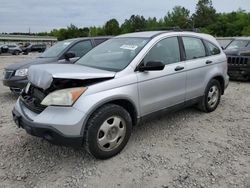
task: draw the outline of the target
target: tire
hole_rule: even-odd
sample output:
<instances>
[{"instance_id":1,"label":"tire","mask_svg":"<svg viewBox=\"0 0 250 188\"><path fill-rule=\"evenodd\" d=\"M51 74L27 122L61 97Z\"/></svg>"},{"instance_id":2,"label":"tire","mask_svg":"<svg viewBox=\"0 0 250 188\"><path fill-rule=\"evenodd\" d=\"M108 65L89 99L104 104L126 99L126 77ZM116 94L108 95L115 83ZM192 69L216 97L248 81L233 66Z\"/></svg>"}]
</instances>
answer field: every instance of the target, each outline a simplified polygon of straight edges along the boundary
<instances>
[{"instance_id":1,"label":"tire","mask_svg":"<svg viewBox=\"0 0 250 188\"><path fill-rule=\"evenodd\" d=\"M13 53L13 55L19 55L19 51L15 50Z\"/></svg>"},{"instance_id":2,"label":"tire","mask_svg":"<svg viewBox=\"0 0 250 188\"><path fill-rule=\"evenodd\" d=\"M222 91L220 83L217 80L213 79L208 83L208 84L205 90L205 94L200 102L199 101L198 108L201 110L205 112L211 112L215 110L220 102L221 96Z\"/></svg>"},{"instance_id":3,"label":"tire","mask_svg":"<svg viewBox=\"0 0 250 188\"><path fill-rule=\"evenodd\" d=\"M120 152L126 145L130 137L132 129L132 121L130 116L128 112L122 107L118 105L112 104L107 104L95 111L90 118L87 123L86 128L84 134L84 142L86 150L92 155L96 158L101 159L106 159L114 156Z\"/></svg>"}]
</instances>

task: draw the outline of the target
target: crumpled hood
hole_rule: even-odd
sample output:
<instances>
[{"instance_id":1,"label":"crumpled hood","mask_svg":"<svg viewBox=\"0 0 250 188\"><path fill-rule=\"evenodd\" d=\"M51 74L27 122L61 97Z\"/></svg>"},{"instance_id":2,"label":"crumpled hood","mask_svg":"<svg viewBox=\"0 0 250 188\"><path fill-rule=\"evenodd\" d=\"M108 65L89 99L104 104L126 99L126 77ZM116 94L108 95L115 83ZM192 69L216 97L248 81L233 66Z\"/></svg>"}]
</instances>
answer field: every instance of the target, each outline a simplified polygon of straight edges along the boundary
<instances>
[{"instance_id":1,"label":"crumpled hood","mask_svg":"<svg viewBox=\"0 0 250 188\"><path fill-rule=\"evenodd\" d=\"M47 64L45 65L34 65L29 68L28 75L28 80L34 85L45 90L49 88L53 80L53 78L72 79L86 80L86 79L107 78L112 78L115 76L115 72L107 71L88 67L80 65L64 64Z\"/></svg>"}]
</instances>

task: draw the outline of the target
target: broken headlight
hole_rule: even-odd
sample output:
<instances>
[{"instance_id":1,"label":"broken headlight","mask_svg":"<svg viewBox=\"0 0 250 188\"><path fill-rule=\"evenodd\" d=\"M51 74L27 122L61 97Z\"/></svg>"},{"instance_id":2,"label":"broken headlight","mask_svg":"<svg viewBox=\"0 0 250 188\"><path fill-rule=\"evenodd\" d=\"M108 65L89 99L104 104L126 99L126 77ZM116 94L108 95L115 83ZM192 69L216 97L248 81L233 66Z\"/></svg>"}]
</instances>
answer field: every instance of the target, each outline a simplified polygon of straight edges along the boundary
<instances>
[{"instance_id":1,"label":"broken headlight","mask_svg":"<svg viewBox=\"0 0 250 188\"><path fill-rule=\"evenodd\" d=\"M75 87L77 88L72 88L57 90L49 94L42 100L41 104L47 106L53 105L58 106L69 106L73 105L76 100L81 96L81 94L85 92L87 88L85 87Z\"/></svg>"}]
</instances>

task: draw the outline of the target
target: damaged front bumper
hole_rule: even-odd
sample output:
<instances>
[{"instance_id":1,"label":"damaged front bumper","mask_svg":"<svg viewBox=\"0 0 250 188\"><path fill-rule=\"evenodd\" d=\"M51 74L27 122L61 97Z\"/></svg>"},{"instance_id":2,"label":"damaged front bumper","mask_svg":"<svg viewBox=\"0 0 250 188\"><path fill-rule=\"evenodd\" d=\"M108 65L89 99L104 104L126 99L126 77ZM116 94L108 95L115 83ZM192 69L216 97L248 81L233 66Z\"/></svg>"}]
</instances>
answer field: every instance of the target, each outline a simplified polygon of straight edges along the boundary
<instances>
[{"instance_id":1,"label":"damaged front bumper","mask_svg":"<svg viewBox=\"0 0 250 188\"><path fill-rule=\"evenodd\" d=\"M47 108L39 114L34 113L27 108L25 106L19 98L12 112L13 118L18 127L25 129L28 134L39 137L43 138L48 141L54 144L60 145L71 146L81 146L83 141L83 135L81 134L85 115L77 110L72 108L71 110L67 109L68 115L63 112L63 108L61 109L55 106L54 113L51 111L53 107Z\"/></svg>"}]
</instances>

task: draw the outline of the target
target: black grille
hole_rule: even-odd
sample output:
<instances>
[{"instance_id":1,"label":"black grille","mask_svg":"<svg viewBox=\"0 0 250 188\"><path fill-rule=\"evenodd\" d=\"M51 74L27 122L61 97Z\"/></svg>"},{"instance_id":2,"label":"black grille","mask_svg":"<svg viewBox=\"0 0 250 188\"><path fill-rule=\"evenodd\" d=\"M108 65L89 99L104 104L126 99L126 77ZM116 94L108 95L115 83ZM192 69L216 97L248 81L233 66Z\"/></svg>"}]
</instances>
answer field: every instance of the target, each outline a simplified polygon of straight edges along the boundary
<instances>
[{"instance_id":1,"label":"black grille","mask_svg":"<svg viewBox=\"0 0 250 188\"><path fill-rule=\"evenodd\" d=\"M4 75L4 79L9 79L13 76L14 72L15 71L5 70Z\"/></svg>"},{"instance_id":2,"label":"black grille","mask_svg":"<svg viewBox=\"0 0 250 188\"><path fill-rule=\"evenodd\" d=\"M31 86L30 87L28 93L24 93L24 91L21 95L21 100L28 109L37 113L40 113L47 107L40 104L42 100L46 97L46 94L45 94L38 88Z\"/></svg>"},{"instance_id":3,"label":"black grille","mask_svg":"<svg viewBox=\"0 0 250 188\"><path fill-rule=\"evenodd\" d=\"M234 66L247 66L248 62L250 61L250 57L242 57L238 56L240 57L234 56L230 56L226 59L228 59L228 64Z\"/></svg>"}]
</instances>

